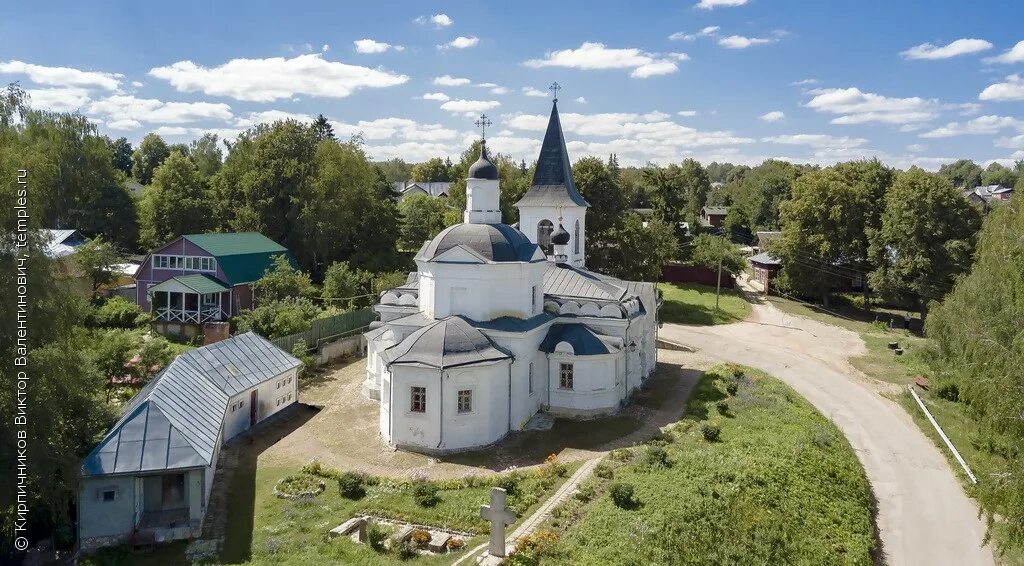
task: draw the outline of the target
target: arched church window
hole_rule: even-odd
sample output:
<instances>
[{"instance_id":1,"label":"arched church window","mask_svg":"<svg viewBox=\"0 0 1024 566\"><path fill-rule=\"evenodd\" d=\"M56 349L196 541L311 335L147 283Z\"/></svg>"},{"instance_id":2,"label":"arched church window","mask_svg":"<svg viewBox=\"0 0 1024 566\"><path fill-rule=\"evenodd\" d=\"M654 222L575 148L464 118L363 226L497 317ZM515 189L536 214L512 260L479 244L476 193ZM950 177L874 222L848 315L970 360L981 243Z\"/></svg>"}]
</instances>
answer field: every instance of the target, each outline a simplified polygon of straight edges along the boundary
<instances>
[{"instance_id":1,"label":"arched church window","mask_svg":"<svg viewBox=\"0 0 1024 566\"><path fill-rule=\"evenodd\" d=\"M578 255L580 252L580 222L578 218L575 222L574 235L574 253Z\"/></svg>"},{"instance_id":2,"label":"arched church window","mask_svg":"<svg viewBox=\"0 0 1024 566\"><path fill-rule=\"evenodd\" d=\"M553 247L551 241L551 236L554 230L552 222L545 219L538 224L537 231L537 242L547 256L553 254Z\"/></svg>"}]
</instances>

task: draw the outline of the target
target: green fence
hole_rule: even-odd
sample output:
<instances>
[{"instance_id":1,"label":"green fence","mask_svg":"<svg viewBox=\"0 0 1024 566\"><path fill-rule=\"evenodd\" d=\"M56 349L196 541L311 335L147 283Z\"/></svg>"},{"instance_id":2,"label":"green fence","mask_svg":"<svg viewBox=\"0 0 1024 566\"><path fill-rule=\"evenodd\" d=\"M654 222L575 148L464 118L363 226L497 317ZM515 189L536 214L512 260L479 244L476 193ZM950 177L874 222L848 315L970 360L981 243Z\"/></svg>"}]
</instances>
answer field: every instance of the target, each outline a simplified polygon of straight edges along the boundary
<instances>
[{"instance_id":1,"label":"green fence","mask_svg":"<svg viewBox=\"0 0 1024 566\"><path fill-rule=\"evenodd\" d=\"M364 328L376 319L376 313L368 307L332 316L327 318L314 320L311 326L310 330L282 337L272 340L273 343L286 351L291 352L295 344L303 339L310 350L319 349L320 344L327 339L339 337Z\"/></svg>"}]
</instances>

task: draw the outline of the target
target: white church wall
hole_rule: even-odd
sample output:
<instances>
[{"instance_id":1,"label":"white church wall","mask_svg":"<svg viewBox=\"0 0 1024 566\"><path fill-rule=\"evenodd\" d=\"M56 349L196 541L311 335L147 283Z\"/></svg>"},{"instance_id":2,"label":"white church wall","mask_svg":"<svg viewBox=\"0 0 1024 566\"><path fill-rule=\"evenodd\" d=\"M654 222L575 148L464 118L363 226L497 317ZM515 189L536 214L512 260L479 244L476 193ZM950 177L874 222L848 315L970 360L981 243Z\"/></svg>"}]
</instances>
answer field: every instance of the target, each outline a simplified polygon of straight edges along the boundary
<instances>
[{"instance_id":1,"label":"white church wall","mask_svg":"<svg viewBox=\"0 0 1024 566\"><path fill-rule=\"evenodd\" d=\"M525 333L513 333L489 331L484 331L498 346L510 352L515 360L512 366L512 430L520 430L526 423L546 402L546 358L544 353L539 351L539 347L550 327L550 322ZM530 380L531 362L533 366L532 389Z\"/></svg>"},{"instance_id":2,"label":"white church wall","mask_svg":"<svg viewBox=\"0 0 1024 566\"><path fill-rule=\"evenodd\" d=\"M448 370L444 375L442 425L440 433L443 439L439 450L464 450L494 443L508 433L508 404L509 362L502 362L496 364ZM471 391L471 406L469 412L459 413L458 398L460 391Z\"/></svg>"},{"instance_id":3,"label":"white church wall","mask_svg":"<svg viewBox=\"0 0 1024 566\"><path fill-rule=\"evenodd\" d=\"M420 308L428 316L439 319L452 315L462 315L474 320L485 321L504 316L528 318L543 311L543 274L546 267L544 262L528 263L515 262L487 264L485 269L479 264L448 264L423 262L421 266L420 286Z\"/></svg>"},{"instance_id":4,"label":"white church wall","mask_svg":"<svg viewBox=\"0 0 1024 566\"><path fill-rule=\"evenodd\" d=\"M624 381L616 371L617 358L621 357L621 352L612 354L588 356L576 356L568 353L554 352L547 355L548 362L550 401L549 410L552 414L567 416L588 416L615 413L625 393ZM573 363L573 389L561 388L561 363Z\"/></svg>"}]
</instances>

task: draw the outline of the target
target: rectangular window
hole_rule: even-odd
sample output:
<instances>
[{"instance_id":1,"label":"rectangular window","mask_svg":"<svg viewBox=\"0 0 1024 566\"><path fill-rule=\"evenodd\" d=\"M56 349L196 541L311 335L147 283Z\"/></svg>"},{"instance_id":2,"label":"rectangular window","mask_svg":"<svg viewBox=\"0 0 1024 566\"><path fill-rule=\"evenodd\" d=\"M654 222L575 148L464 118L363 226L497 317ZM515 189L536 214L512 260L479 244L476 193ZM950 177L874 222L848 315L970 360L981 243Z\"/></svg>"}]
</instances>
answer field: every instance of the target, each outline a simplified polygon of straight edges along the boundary
<instances>
[{"instance_id":1,"label":"rectangular window","mask_svg":"<svg viewBox=\"0 0 1024 566\"><path fill-rule=\"evenodd\" d=\"M528 370L528 391L532 396L534 389L534 366L532 362L530 362Z\"/></svg>"},{"instance_id":2,"label":"rectangular window","mask_svg":"<svg viewBox=\"0 0 1024 566\"><path fill-rule=\"evenodd\" d=\"M468 413L472 411L472 390L459 390L457 400L458 401L457 408L458 413Z\"/></svg>"},{"instance_id":3,"label":"rectangular window","mask_svg":"<svg viewBox=\"0 0 1024 566\"><path fill-rule=\"evenodd\" d=\"M169 260L168 256L160 255L156 255L153 260L154 268L164 269L168 268L168 260Z\"/></svg>"},{"instance_id":4,"label":"rectangular window","mask_svg":"<svg viewBox=\"0 0 1024 566\"><path fill-rule=\"evenodd\" d=\"M413 412L418 412L423 413L426 409L426 387L411 387L411 403L410 410Z\"/></svg>"},{"instance_id":5,"label":"rectangular window","mask_svg":"<svg viewBox=\"0 0 1024 566\"><path fill-rule=\"evenodd\" d=\"M537 310L537 286L533 286L531 289L531 312L536 314Z\"/></svg>"},{"instance_id":6,"label":"rectangular window","mask_svg":"<svg viewBox=\"0 0 1024 566\"><path fill-rule=\"evenodd\" d=\"M210 257L201 257L200 260L200 269L204 271L211 271L211 272L216 270L215 263L214 259Z\"/></svg>"},{"instance_id":7,"label":"rectangular window","mask_svg":"<svg viewBox=\"0 0 1024 566\"><path fill-rule=\"evenodd\" d=\"M573 389L573 364L561 363L560 366L560 388L565 389Z\"/></svg>"},{"instance_id":8,"label":"rectangular window","mask_svg":"<svg viewBox=\"0 0 1024 566\"><path fill-rule=\"evenodd\" d=\"M112 502L116 500L117 496L117 489L105 489L100 492L100 499L104 502Z\"/></svg>"}]
</instances>

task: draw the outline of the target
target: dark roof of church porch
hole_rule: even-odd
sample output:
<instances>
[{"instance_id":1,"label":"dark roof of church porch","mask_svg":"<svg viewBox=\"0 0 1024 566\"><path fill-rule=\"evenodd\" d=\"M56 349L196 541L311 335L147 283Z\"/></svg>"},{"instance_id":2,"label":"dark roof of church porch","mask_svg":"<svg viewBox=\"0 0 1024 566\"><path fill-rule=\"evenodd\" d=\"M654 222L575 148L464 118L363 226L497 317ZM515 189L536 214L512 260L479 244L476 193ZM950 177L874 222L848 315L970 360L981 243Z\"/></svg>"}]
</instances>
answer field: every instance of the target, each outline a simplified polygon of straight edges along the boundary
<instances>
[{"instance_id":1,"label":"dark roof of church porch","mask_svg":"<svg viewBox=\"0 0 1024 566\"><path fill-rule=\"evenodd\" d=\"M384 351L382 356L388 365L406 365L442 369L484 363L491 363L512 358L512 356L498 348L490 339L461 316L452 316L433 323L414 332L401 342Z\"/></svg>"},{"instance_id":2,"label":"dark roof of church porch","mask_svg":"<svg viewBox=\"0 0 1024 566\"><path fill-rule=\"evenodd\" d=\"M553 104L548 125L539 155L531 188L516 204L516 206L578 206L589 207L589 204L578 191L573 181L570 161L568 155L557 109L557 100Z\"/></svg>"}]
</instances>

